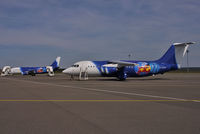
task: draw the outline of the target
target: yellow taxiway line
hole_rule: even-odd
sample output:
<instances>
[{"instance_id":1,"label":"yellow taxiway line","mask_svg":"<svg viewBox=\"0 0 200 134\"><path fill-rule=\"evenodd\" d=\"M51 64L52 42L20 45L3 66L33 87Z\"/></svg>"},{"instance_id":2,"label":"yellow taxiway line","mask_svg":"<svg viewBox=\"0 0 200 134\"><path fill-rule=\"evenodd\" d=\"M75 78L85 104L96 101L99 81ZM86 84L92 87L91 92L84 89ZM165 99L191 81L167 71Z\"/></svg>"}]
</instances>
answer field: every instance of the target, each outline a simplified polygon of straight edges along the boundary
<instances>
[{"instance_id":1,"label":"yellow taxiway line","mask_svg":"<svg viewBox=\"0 0 200 134\"><path fill-rule=\"evenodd\" d=\"M200 102L200 100L26 100L20 99L22 100L15 99L17 100L0 100L0 102Z\"/></svg>"}]
</instances>

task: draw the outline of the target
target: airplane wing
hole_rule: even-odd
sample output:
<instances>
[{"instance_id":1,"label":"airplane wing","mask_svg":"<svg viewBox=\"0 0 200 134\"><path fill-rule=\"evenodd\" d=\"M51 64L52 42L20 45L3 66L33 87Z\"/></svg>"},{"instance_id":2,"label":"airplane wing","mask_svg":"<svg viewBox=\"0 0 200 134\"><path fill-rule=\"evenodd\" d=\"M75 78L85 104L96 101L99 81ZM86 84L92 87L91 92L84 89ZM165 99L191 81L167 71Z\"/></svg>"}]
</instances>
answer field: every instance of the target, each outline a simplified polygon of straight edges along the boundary
<instances>
[{"instance_id":1,"label":"airplane wing","mask_svg":"<svg viewBox=\"0 0 200 134\"><path fill-rule=\"evenodd\" d=\"M136 63L124 61L109 61L110 64L117 64L119 68L127 66L135 66L139 64Z\"/></svg>"}]
</instances>

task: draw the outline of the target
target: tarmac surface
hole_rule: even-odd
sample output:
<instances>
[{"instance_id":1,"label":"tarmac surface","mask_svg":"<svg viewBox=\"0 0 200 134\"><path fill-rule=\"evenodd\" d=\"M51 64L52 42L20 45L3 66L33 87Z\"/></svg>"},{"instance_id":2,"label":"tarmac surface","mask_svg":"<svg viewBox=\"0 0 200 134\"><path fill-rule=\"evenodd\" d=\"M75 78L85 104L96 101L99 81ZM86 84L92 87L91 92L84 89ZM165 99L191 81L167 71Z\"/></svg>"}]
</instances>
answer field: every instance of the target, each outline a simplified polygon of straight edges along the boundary
<instances>
[{"instance_id":1,"label":"tarmac surface","mask_svg":"<svg viewBox=\"0 0 200 134\"><path fill-rule=\"evenodd\" d=\"M200 134L200 73L194 74L196 73L167 73L169 74L159 75L154 77L132 78L125 81L118 81L114 78L91 78L86 81L70 80L65 74L58 74L54 77L49 77L46 75L38 75L34 77L30 76L23 76L19 75L4 77L0 77L0 134Z\"/></svg>"}]
</instances>

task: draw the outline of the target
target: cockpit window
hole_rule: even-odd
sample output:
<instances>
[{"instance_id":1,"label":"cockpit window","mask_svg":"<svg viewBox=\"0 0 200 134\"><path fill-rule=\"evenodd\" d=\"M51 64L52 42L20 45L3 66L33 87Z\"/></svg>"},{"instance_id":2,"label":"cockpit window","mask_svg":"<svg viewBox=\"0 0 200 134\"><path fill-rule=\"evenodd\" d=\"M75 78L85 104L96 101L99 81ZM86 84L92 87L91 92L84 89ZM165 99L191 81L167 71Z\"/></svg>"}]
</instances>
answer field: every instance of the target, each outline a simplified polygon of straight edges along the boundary
<instances>
[{"instance_id":1,"label":"cockpit window","mask_svg":"<svg viewBox=\"0 0 200 134\"><path fill-rule=\"evenodd\" d=\"M73 67L79 67L79 65L75 65L77 64L73 65L71 66Z\"/></svg>"}]
</instances>

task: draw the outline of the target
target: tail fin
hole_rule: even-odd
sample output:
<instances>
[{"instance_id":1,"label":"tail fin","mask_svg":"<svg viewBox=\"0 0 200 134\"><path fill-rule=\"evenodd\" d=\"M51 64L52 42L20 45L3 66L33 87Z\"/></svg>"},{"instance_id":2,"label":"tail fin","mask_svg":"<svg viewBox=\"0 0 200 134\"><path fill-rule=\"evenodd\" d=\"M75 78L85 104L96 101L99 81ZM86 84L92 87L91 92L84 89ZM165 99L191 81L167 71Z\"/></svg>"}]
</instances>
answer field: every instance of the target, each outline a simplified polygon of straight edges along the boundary
<instances>
[{"instance_id":1,"label":"tail fin","mask_svg":"<svg viewBox=\"0 0 200 134\"><path fill-rule=\"evenodd\" d=\"M56 69L59 68L60 62L61 57L57 57L56 60L50 65L54 68L52 69Z\"/></svg>"},{"instance_id":2,"label":"tail fin","mask_svg":"<svg viewBox=\"0 0 200 134\"><path fill-rule=\"evenodd\" d=\"M177 68L180 68L182 59L184 56L189 46L190 45L195 43L193 42L189 42L187 43L175 43L172 45L171 46L168 50L158 61L158 62L163 63L171 64L175 64L179 67Z\"/></svg>"}]
</instances>

